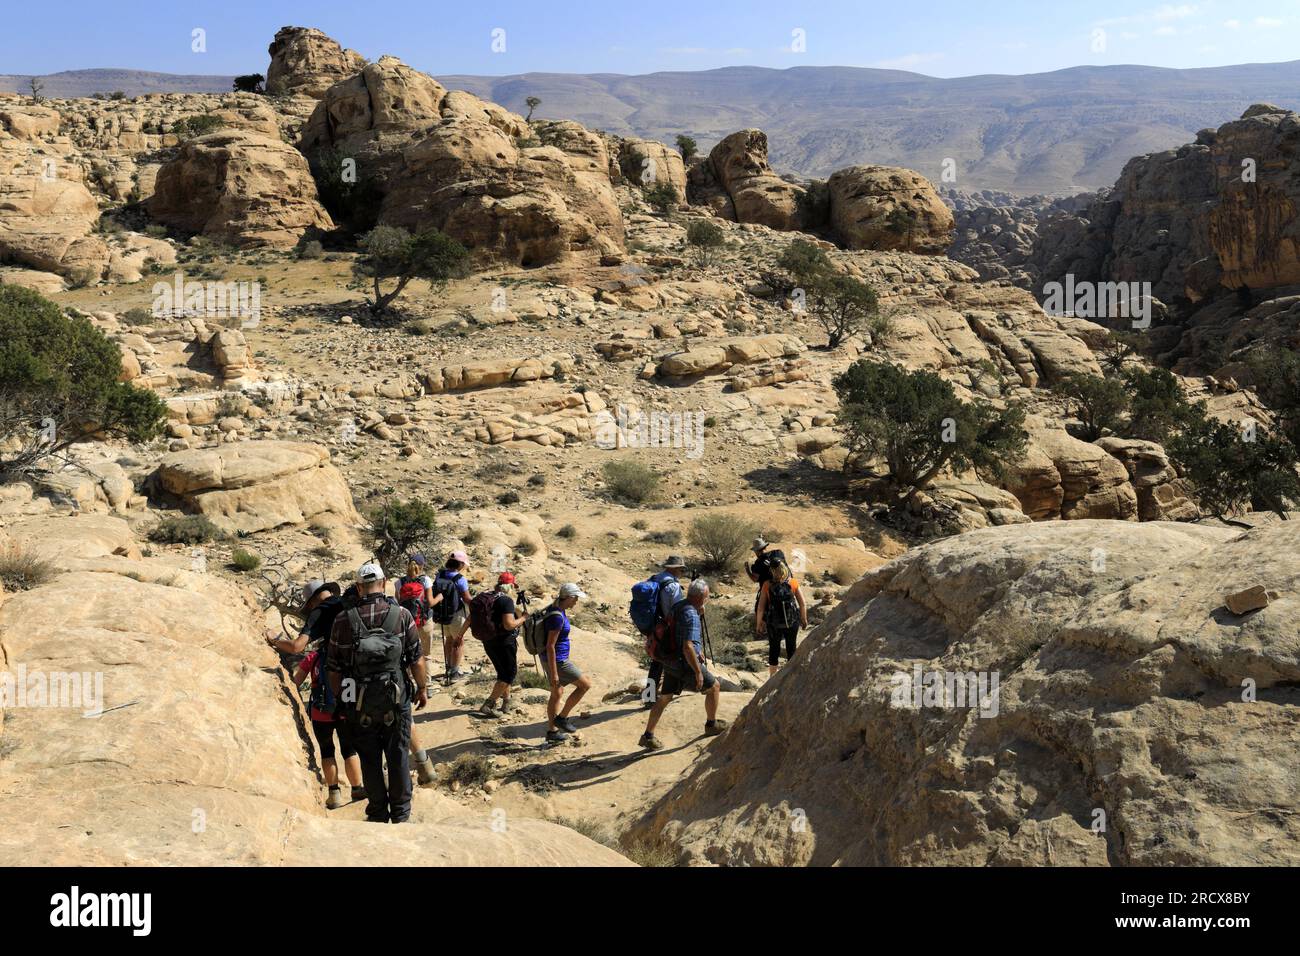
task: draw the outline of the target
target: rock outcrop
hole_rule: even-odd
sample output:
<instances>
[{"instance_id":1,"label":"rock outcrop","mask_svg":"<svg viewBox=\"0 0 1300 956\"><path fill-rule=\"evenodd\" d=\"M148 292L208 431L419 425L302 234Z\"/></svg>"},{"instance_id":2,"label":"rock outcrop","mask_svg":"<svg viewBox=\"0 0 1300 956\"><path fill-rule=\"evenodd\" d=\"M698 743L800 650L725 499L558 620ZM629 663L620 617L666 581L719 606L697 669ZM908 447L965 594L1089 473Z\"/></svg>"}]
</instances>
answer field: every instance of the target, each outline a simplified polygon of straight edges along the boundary
<instances>
[{"instance_id":1,"label":"rock outcrop","mask_svg":"<svg viewBox=\"0 0 1300 956\"><path fill-rule=\"evenodd\" d=\"M951 243L955 225L952 213L928 179L914 171L895 167L865 165L849 167L835 172L828 181L831 226L849 249L898 250L927 254L942 254Z\"/></svg>"},{"instance_id":2,"label":"rock outcrop","mask_svg":"<svg viewBox=\"0 0 1300 956\"><path fill-rule=\"evenodd\" d=\"M335 225L319 201L316 186L304 157L289 144L246 130L221 130L183 144L176 157L158 171L154 195L145 203L152 218L169 226L230 244L291 248L312 231L328 231Z\"/></svg>"},{"instance_id":3,"label":"rock outcrop","mask_svg":"<svg viewBox=\"0 0 1300 956\"><path fill-rule=\"evenodd\" d=\"M277 32L268 50L271 61L266 73L266 88L270 95L302 95L319 99L330 86L361 71L365 65L365 59L354 50L345 50L335 41L317 29L286 26Z\"/></svg>"},{"instance_id":4,"label":"rock outcrop","mask_svg":"<svg viewBox=\"0 0 1300 956\"><path fill-rule=\"evenodd\" d=\"M1135 520L1138 514L1138 495L1129 481L1129 472L1121 461L1101 447L1072 437L1060 426L1038 416L1028 416L1026 423L1029 441L1026 457L1015 464L1008 486L1020 501L1025 514L1036 520L1105 518Z\"/></svg>"},{"instance_id":5,"label":"rock outcrop","mask_svg":"<svg viewBox=\"0 0 1300 956\"><path fill-rule=\"evenodd\" d=\"M1300 816L1291 758L1300 742L1295 620L1300 572L1300 524L1280 521L1243 534L1211 527L1086 521L975 530L913 551L861 579L706 754L627 836L667 844L685 863L771 865L1294 865L1300 861ZM1234 616L1225 598L1252 585L1279 596L1262 609ZM965 674L983 694L966 696Z\"/></svg>"},{"instance_id":6,"label":"rock outcrop","mask_svg":"<svg viewBox=\"0 0 1300 956\"><path fill-rule=\"evenodd\" d=\"M449 93L435 80L392 57L383 57L354 76L327 89L305 129L300 148L309 156L324 148L348 153L379 198L379 220L410 229L438 228L461 241L479 256L529 267L551 263L570 255L596 260L622 254L625 228L609 177L609 156L601 139L581 129L556 128L552 145L530 143L527 124L515 114L463 92Z\"/></svg>"},{"instance_id":7,"label":"rock outcrop","mask_svg":"<svg viewBox=\"0 0 1300 956\"><path fill-rule=\"evenodd\" d=\"M768 164L768 144L766 134L759 129L746 129L730 134L713 147L708 160L714 179L730 200L730 218L742 223L756 223L780 230L798 229L802 225L799 198L803 190L779 177Z\"/></svg>"},{"instance_id":8,"label":"rock outcrop","mask_svg":"<svg viewBox=\"0 0 1300 956\"><path fill-rule=\"evenodd\" d=\"M251 533L327 517L332 520L350 523L359 520L347 485L339 471L329 462L329 450L316 445L279 441L247 441L222 445L216 448L175 452L162 458L156 475L162 489L178 498L187 509L207 516L226 531Z\"/></svg>"}]
</instances>

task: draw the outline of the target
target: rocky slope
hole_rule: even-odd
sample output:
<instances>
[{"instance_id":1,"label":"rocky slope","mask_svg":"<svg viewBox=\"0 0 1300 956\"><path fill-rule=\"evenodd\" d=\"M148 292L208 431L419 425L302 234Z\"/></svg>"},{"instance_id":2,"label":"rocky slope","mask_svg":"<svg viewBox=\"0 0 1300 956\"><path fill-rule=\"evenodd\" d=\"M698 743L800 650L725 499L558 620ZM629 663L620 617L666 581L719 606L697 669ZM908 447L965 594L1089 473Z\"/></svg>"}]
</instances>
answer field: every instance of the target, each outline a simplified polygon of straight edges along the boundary
<instances>
[{"instance_id":1,"label":"rocky slope","mask_svg":"<svg viewBox=\"0 0 1300 956\"><path fill-rule=\"evenodd\" d=\"M1294 865L1300 858L1292 752L1300 732L1294 596L1300 574L1295 523L1275 523L1244 534L1180 525L1085 522L983 530L919 549L865 577L797 652L795 664L767 683L728 734L630 831L633 837L664 841L689 863L772 865ZM910 676L979 672L999 676L996 693L969 707L965 697L896 695L899 674ZM1263 609L1236 616L1224 606L1226 595L1257 585L1286 596Z\"/></svg>"}]
</instances>

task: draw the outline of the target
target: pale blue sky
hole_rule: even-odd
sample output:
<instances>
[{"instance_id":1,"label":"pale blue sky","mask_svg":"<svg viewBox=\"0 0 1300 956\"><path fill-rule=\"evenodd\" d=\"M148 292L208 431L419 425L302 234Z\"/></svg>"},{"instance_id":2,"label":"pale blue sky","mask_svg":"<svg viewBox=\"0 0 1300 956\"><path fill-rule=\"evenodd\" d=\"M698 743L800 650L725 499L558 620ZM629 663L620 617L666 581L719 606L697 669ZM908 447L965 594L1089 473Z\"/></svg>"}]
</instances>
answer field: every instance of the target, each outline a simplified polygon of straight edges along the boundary
<instances>
[{"instance_id":1,"label":"pale blue sky","mask_svg":"<svg viewBox=\"0 0 1300 956\"><path fill-rule=\"evenodd\" d=\"M768 0L615 0L611 2L507 2L441 3L434 0L285 0L189 0L110 2L105 0L5 1L0 47L0 74L48 73L71 69L109 67L206 74L265 72L267 45L279 25L316 26L370 58L390 53L431 74L507 74L533 71L638 73L745 65L776 67L827 65L891 67L946 77L988 73L1032 73L1072 66L1129 63L1181 68L1300 59L1300 1L1152 3L1104 0L970 0L775 2ZM191 31L205 29L207 52L191 52ZM492 30L505 30L505 52L492 51ZM801 29L805 50L793 51Z\"/></svg>"}]
</instances>

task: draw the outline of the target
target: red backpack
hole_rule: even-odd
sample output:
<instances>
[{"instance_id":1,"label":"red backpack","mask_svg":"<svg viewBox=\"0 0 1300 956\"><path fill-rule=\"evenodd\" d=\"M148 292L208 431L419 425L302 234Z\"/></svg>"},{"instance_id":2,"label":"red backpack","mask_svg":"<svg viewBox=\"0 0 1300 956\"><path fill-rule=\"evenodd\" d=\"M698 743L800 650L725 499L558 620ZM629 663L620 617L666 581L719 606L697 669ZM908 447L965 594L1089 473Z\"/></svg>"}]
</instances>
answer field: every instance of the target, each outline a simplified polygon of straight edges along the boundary
<instances>
[{"instance_id":1,"label":"red backpack","mask_svg":"<svg viewBox=\"0 0 1300 956\"><path fill-rule=\"evenodd\" d=\"M399 579L398 604L411 613L417 627L423 626L429 617L429 609L425 594L425 586L420 579L409 579L404 577Z\"/></svg>"},{"instance_id":2,"label":"red backpack","mask_svg":"<svg viewBox=\"0 0 1300 956\"><path fill-rule=\"evenodd\" d=\"M489 590L476 595L469 603L469 624L473 636L479 640L485 642L495 640L501 636L493 617L493 608L501 592Z\"/></svg>"}]
</instances>

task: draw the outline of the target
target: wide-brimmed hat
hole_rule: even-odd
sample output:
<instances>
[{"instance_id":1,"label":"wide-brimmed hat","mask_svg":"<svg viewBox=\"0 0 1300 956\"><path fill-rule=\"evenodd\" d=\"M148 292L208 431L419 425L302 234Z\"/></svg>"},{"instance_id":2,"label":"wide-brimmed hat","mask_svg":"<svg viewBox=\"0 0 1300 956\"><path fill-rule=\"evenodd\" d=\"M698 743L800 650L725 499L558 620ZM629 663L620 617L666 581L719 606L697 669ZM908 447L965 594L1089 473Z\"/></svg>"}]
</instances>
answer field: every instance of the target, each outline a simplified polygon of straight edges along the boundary
<instances>
[{"instance_id":1,"label":"wide-brimmed hat","mask_svg":"<svg viewBox=\"0 0 1300 956\"><path fill-rule=\"evenodd\" d=\"M302 590L304 604L309 603L316 594L323 590L328 591L338 597L341 593L340 585L335 582L327 582L320 579L312 579L304 584Z\"/></svg>"},{"instance_id":2,"label":"wide-brimmed hat","mask_svg":"<svg viewBox=\"0 0 1300 956\"><path fill-rule=\"evenodd\" d=\"M754 551L760 551L768 546L768 542L760 535L754 539L751 549Z\"/></svg>"},{"instance_id":3,"label":"wide-brimmed hat","mask_svg":"<svg viewBox=\"0 0 1300 956\"><path fill-rule=\"evenodd\" d=\"M670 555L661 563L661 567L666 569L675 568L686 568L686 561L679 555Z\"/></svg>"}]
</instances>

